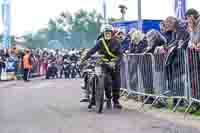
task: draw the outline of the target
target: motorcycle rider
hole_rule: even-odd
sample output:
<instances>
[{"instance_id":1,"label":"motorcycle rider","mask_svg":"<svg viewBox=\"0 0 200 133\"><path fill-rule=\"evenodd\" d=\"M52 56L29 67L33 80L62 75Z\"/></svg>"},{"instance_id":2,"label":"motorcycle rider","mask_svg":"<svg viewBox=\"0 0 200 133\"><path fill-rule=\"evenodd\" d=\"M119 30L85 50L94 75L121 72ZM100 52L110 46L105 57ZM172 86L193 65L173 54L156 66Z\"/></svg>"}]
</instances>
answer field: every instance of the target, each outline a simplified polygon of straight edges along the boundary
<instances>
[{"instance_id":1,"label":"motorcycle rider","mask_svg":"<svg viewBox=\"0 0 200 133\"><path fill-rule=\"evenodd\" d=\"M114 108L122 109L122 106L119 101L120 95L120 60L123 54L120 43L116 38L113 38L113 29L111 25L105 25L102 32L103 34L102 38L99 38L99 39L96 44L92 49L88 51L86 55L81 61L82 62L83 62L91 57L90 56L96 53L96 52L100 52L98 53L105 56L104 57L102 60L103 62L106 61L115 63L115 67L114 69L105 64L101 65L102 68L105 73L110 75L111 77L111 79L109 79L109 76L106 76L105 83L106 89L105 87L105 92L107 100L107 108L110 108L112 104L111 103L111 98L114 104ZM88 107L91 108L92 106L92 105ZM92 103L95 105L95 102ZM111 97L111 93L112 91L112 95ZM112 97L113 95L113 99Z\"/></svg>"},{"instance_id":2,"label":"motorcycle rider","mask_svg":"<svg viewBox=\"0 0 200 133\"><path fill-rule=\"evenodd\" d=\"M64 65L70 63L70 58L69 60L70 56L68 52L65 52L65 53L62 58L63 65L61 70L60 75L62 76L64 72ZM69 67L68 69L70 69Z\"/></svg>"},{"instance_id":3,"label":"motorcycle rider","mask_svg":"<svg viewBox=\"0 0 200 133\"><path fill-rule=\"evenodd\" d=\"M64 77L67 78L69 78L70 73L69 69L70 71L70 61L68 59L64 59L62 69L62 75L64 72Z\"/></svg>"},{"instance_id":4,"label":"motorcycle rider","mask_svg":"<svg viewBox=\"0 0 200 133\"><path fill-rule=\"evenodd\" d=\"M77 62L78 60L78 55L75 53L74 53L70 56L70 60L73 62Z\"/></svg>"}]
</instances>

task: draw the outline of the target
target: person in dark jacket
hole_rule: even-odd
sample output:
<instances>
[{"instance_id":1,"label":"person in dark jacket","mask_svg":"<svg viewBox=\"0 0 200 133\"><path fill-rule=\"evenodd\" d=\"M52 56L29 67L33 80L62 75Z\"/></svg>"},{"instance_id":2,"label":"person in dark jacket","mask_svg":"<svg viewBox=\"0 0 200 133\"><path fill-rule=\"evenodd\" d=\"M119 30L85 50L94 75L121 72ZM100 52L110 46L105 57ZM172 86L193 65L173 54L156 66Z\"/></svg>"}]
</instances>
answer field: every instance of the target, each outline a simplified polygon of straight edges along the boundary
<instances>
[{"instance_id":1,"label":"person in dark jacket","mask_svg":"<svg viewBox=\"0 0 200 133\"><path fill-rule=\"evenodd\" d=\"M187 30L185 23L181 21L174 17L169 16L165 21L166 29L166 31L172 32L172 39L165 48L168 53L165 65L166 77L168 81L168 87L171 93L171 95L176 96L185 96L184 91L185 86L184 84L185 80L184 77L186 73L184 70L185 64L184 56L183 55L185 54L185 50L188 46L188 44L190 36ZM174 99L173 103L174 107L176 106L177 102L178 99Z\"/></svg>"},{"instance_id":2,"label":"person in dark jacket","mask_svg":"<svg viewBox=\"0 0 200 133\"><path fill-rule=\"evenodd\" d=\"M164 46L167 42L167 41L164 36L161 35L159 31L152 29L154 30L151 30L146 33L146 37L148 44L148 46L145 52L146 53L155 53L156 51L155 52L156 48L157 48L161 46Z\"/></svg>"},{"instance_id":3,"label":"person in dark jacket","mask_svg":"<svg viewBox=\"0 0 200 133\"><path fill-rule=\"evenodd\" d=\"M172 32L171 35L172 33L171 42L170 40L167 47L168 49L174 46L180 45L179 44L179 42L182 41L188 40L188 39L190 36L187 30L185 23L182 21L177 19L177 18L170 16L171 17L167 17L167 19L165 21L166 32ZM184 46L184 48L186 47L188 46ZM186 42L185 44L187 44Z\"/></svg>"},{"instance_id":4,"label":"person in dark jacket","mask_svg":"<svg viewBox=\"0 0 200 133\"><path fill-rule=\"evenodd\" d=\"M2 57L0 55L0 78L1 80L1 76L2 70L6 68L6 66L5 62L4 62Z\"/></svg>"},{"instance_id":5,"label":"person in dark jacket","mask_svg":"<svg viewBox=\"0 0 200 133\"><path fill-rule=\"evenodd\" d=\"M162 35L166 38L167 43L169 43L172 39L172 31L167 31L166 28L165 21L163 20L161 20L160 25L160 31Z\"/></svg>"},{"instance_id":6,"label":"person in dark jacket","mask_svg":"<svg viewBox=\"0 0 200 133\"><path fill-rule=\"evenodd\" d=\"M114 108L122 109L122 105L119 103L120 93L120 61L123 55L123 54L120 43L114 38L112 38L112 33L113 31L112 26L108 25L106 25L103 29L103 38L99 39L96 44L92 49L88 51L86 55L82 60L82 62L83 62L89 58L91 58L89 57L97 52L101 55L104 55L104 59L108 60L108 62L112 62L115 63L115 69L114 69L103 63L101 66L104 72L110 76L107 76L105 82L106 86L105 90L107 99L107 107L110 108L111 106L111 97L114 104ZM112 99L111 95L111 91L112 91L113 97ZM94 104L93 102L93 105L90 105L89 108L91 108Z\"/></svg>"},{"instance_id":7,"label":"person in dark jacket","mask_svg":"<svg viewBox=\"0 0 200 133\"><path fill-rule=\"evenodd\" d=\"M194 9L188 9L185 15L185 16L187 23L187 28L190 33L189 49L188 51L190 59L189 62L189 67L190 81L192 93L192 97L194 97L198 99L200 99L200 95L198 92L198 91L200 87L199 82L200 84L200 58L199 54L200 48L200 16L198 11ZM198 105L196 105L197 108L195 109L199 110L200 106Z\"/></svg>"}]
</instances>

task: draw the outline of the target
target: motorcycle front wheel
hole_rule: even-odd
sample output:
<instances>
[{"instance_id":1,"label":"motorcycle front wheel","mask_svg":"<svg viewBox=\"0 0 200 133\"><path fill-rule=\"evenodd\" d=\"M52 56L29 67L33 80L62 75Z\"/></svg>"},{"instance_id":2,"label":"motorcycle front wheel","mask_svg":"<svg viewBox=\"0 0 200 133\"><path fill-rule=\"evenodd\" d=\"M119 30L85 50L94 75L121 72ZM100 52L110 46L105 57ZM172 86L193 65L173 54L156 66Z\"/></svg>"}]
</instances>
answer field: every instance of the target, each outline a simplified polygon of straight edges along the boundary
<instances>
[{"instance_id":1,"label":"motorcycle front wheel","mask_svg":"<svg viewBox=\"0 0 200 133\"><path fill-rule=\"evenodd\" d=\"M95 81L95 89L94 87L95 91L95 96L96 110L97 113L102 113L104 105L104 77L102 74L101 76L97 76L96 80Z\"/></svg>"}]
</instances>

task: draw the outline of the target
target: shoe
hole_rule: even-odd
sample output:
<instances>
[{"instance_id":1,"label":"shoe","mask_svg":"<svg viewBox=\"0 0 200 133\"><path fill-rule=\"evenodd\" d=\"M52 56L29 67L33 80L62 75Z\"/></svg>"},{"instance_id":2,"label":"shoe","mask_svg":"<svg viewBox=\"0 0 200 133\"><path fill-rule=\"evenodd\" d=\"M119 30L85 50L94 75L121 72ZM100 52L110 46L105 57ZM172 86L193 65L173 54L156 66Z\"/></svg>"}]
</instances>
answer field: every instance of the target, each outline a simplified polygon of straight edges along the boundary
<instances>
[{"instance_id":1,"label":"shoe","mask_svg":"<svg viewBox=\"0 0 200 133\"><path fill-rule=\"evenodd\" d=\"M93 101L89 103L88 108L89 109L91 109L93 105L94 107L96 104L94 99Z\"/></svg>"},{"instance_id":2,"label":"shoe","mask_svg":"<svg viewBox=\"0 0 200 133\"><path fill-rule=\"evenodd\" d=\"M108 110L109 109L110 109L112 105L111 102L111 100L107 100L106 106Z\"/></svg>"},{"instance_id":3,"label":"shoe","mask_svg":"<svg viewBox=\"0 0 200 133\"><path fill-rule=\"evenodd\" d=\"M85 98L86 99L82 99L80 102L89 102L89 99Z\"/></svg>"},{"instance_id":4,"label":"shoe","mask_svg":"<svg viewBox=\"0 0 200 133\"><path fill-rule=\"evenodd\" d=\"M88 105L88 109L92 109L92 106L95 106L95 103L91 103Z\"/></svg>"},{"instance_id":5,"label":"shoe","mask_svg":"<svg viewBox=\"0 0 200 133\"><path fill-rule=\"evenodd\" d=\"M119 102L115 102L117 103L114 103L114 108L118 109L122 109L123 108L121 104Z\"/></svg>"}]
</instances>

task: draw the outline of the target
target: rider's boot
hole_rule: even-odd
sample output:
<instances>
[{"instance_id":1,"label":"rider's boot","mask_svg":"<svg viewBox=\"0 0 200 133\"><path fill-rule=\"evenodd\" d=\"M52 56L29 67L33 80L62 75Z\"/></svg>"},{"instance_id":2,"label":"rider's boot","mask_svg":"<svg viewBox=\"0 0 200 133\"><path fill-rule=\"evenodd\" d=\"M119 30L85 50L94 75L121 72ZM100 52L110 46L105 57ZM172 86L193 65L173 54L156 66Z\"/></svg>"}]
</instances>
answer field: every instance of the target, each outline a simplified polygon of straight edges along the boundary
<instances>
[{"instance_id":1,"label":"rider's boot","mask_svg":"<svg viewBox=\"0 0 200 133\"><path fill-rule=\"evenodd\" d=\"M111 100L109 98L106 103L106 105L107 109L111 109L112 105Z\"/></svg>"},{"instance_id":2,"label":"rider's boot","mask_svg":"<svg viewBox=\"0 0 200 133\"><path fill-rule=\"evenodd\" d=\"M111 100L112 98L111 93L111 89L110 88L112 87L107 87L109 88L105 88L105 94L107 99L106 102L106 106L109 110L112 106Z\"/></svg>"},{"instance_id":3,"label":"rider's boot","mask_svg":"<svg viewBox=\"0 0 200 133\"><path fill-rule=\"evenodd\" d=\"M114 108L118 109L122 109L122 106L119 101L120 95L120 89L114 89L112 90L113 94L113 98Z\"/></svg>"},{"instance_id":4,"label":"rider's boot","mask_svg":"<svg viewBox=\"0 0 200 133\"><path fill-rule=\"evenodd\" d=\"M122 109L123 107L120 103L119 101L115 101L114 104L114 106L113 107L117 109Z\"/></svg>"},{"instance_id":5,"label":"rider's boot","mask_svg":"<svg viewBox=\"0 0 200 133\"><path fill-rule=\"evenodd\" d=\"M91 109L93 105L94 107L96 105L95 101L95 97L94 96L91 100L91 101L88 106L88 109Z\"/></svg>"},{"instance_id":6,"label":"rider's boot","mask_svg":"<svg viewBox=\"0 0 200 133\"><path fill-rule=\"evenodd\" d=\"M92 102L88 105L88 109L90 109L94 106L96 105L95 102L96 101Z\"/></svg>"},{"instance_id":7,"label":"rider's boot","mask_svg":"<svg viewBox=\"0 0 200 133\"><path fill-rule=\"evenodd\" d=\"M89 102L89 99L87 98L83 98L85 99L81 99L80 102Z\"/></svg>"}]
</instances>

